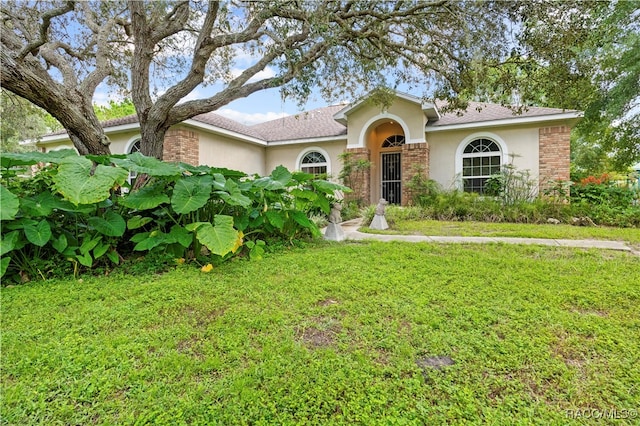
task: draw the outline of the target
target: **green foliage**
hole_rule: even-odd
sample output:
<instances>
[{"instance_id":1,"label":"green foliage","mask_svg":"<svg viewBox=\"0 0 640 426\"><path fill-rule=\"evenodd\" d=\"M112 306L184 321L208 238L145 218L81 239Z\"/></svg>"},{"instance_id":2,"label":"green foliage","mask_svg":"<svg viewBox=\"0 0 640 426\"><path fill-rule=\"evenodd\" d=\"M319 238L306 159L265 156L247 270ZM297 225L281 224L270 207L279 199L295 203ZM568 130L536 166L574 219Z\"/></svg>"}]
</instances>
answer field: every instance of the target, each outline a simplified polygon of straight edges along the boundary
<instances>
[{"instance_id":1,"label":"green foliage","mask_svg":"<svg viewBox=\"0 0 640 426\"><path fill-rule=\"evenodd\" d=\"M136 113L135 107L131 99L127 98L119 102L113 101L115 100L110 100L108 106L94 104L94 110L98 119L102 121L128 116Z\"/></svg>"},{"instance_id":2,"label":"green foliage","mask_svg":"<svg viewBox=\"0 0 640 426\"><path fill-rule=\"evenodd\" d=\"M231 425L242 423L261 425L419 425L490 424L500 426L518 424L567 425L634 424L635 419L568 419L567 410L572 407L618 411L638 408L637 382L640 375L638 335L639 259L631 254L555 247L488 245L447 245L372 242L368 243L307 246L304 250L290 249L256 262L230 262L206 275L195 268L181 267L160 275L155 273L159 264L172 261L152 252L127 264L126 270L99 277L69 278L2 289L2 356L0 416L10 425L158 424ZM455 363L438 369L425 366L424 359L448 355Z\"/></svg>"},{"instance_id":3,"label":"green foliage","mask_svg":"<svg viewBox=\"0 0 640 426\"><path fill-rule=\"evenodd\" d=\"M2 176L7 186L2 187L2 273L17 281L45 275L42 259L50 259L61 264L70 262L76 275L85 268L112 268L134 252L164 253L176 258L186 258L209 263L218 263L244 251L252 258L260 258L265 251L265 241L291 241L306 236L320 237L320 231L308 215L327 214L336 191L349 191L345 187L302 173L292 173L281 166L265 177L248 177L242 173L225 169L164 163L140 154L80 157L71 150L47 154L39 153L5 154L2 158ZM20 178L20 169L42 162L50 164L32 178ZM142 180L129 185L125 180L133 170Z\"/></svg>"},{"instance_id":4,"label":"green foliage","mask_svg":"<svg viewBox=\"0 0 640 426\"><path fill-rule=\"evenodd\" d=\"M588 186L581 188L575 185L571 187L572 195L570 203L566 194L567 183L559 183L561 193L566 195L551 197L546 195L527 201L523 200L506 204L500 197L489 197L458 191L443 191L433 196L422 199L429 200L416 207L405 208L393 206L386 207L387 222L393 227L396 220L414 220L427 219L451 221L507 222L520 223L546 223L550 217L565 223L589 224L626 227L640 227L640 204L638 204L638 191L615 186L601 187ZM361 211L365 223L369 223L373 218L375 207L371 206Z\"/></svg>"},{"instance_id":5,"label":"green foliage","mask_svg":"<svg viewBox=\"0 0 640 426\"><path fill-rule=\"evenodd\" d=\"M14 218L18 211L19 205L18 197L12 193L3 186L0 186L0 220L9 220Z\"/></svg>"},{"instance_id":6,"label":"green foliage","mask_svg":"<svg viewBox=\"0 0 640 426\"><path fill-rule=\"evenodd\" d=\"M345 186L351 188L352 193L346 197L347 203L354 201L358 209L365 204L366 196L363 186L366 178L372 165L371 161L364 159L355 159L352 152L345 151L338 156L343 165L340 173L338 177Z\"/></svg>"},{"instance_id":7,"label":"green foliage","mask_svg":"<svg viewBox=\"0 0 640 426\"><path fill-rule=\"evenodd\" d=\"M413 174L407 185L408 188L411 194L411 199L412 203L421 206L429 205L442 191L441 186L434 180L428 179L423 166L419 165L415 165L413 170Z\"/></svg>"},{"instance_id":8,"label":"green foliage","mask_svg":"<svg viewBox=\"0 0 640 426\"><path fill-rule=\"evenodd\" d=\"M20 145L20 142L27 140L35 140L45 134L49 130L45 118L47 114L41 109L24 99L2 88L0 91L0 124L0 152L18 152L27 151L34 148Z\"/></svg>"},{"instance_id":9,"label":"green foliage","mask_svg":"<svg viewBox=\"0 0 640 426\"><path fill-rule=\"evenodd\" d=\"M490 177L485 184L485 194L491 196L496 196L504 205L511 205L524 203L535 199L538 189L538 184L537 179L532 178L529 170L519 170L512 164L507 164L502 166L499 174Z\"/></svg>"}]
</instances>

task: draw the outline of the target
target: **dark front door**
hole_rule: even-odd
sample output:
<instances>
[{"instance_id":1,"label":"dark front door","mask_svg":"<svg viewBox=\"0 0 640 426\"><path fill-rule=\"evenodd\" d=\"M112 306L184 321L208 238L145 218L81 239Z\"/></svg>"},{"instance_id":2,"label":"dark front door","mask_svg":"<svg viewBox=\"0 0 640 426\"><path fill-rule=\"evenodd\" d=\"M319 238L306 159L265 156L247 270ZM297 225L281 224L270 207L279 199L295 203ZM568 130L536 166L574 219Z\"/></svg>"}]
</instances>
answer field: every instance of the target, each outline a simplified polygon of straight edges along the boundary
<instances>
[{"instance_id":1,"label":"dark front door","mask_svg":"<svg viewBox=\"0 0 640 426\"><path fill-rule=\"evenodd\" d=\"M401 204L401 153L397 153L382 153L381 159L382 185L382 197L391 204Z\"/></svg>"}]
</instances>

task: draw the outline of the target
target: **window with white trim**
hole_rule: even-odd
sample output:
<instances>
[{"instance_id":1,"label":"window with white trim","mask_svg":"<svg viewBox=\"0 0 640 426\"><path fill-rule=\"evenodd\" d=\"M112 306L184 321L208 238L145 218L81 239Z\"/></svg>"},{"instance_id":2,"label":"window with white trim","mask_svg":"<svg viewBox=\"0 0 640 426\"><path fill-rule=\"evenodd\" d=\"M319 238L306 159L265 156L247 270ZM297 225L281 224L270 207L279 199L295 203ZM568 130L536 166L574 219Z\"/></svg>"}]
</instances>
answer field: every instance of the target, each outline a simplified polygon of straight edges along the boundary
<instances>
[{"instance_id":1,"label":"window with white trim","mask_svg":"<svg viewBox=\"0 0 640 426\"><path fill-rule=\"evenodd\" d=\"M127 154L130 154L138 152L139 153L141 149L140 144L141 144L140 139L138 139L132 144L130 146L128 150ZM130 185L135 179L137 175L138 174L134 171L130 171L129 174L128 181Z\"/></svg>"},{"instance_id":2,"label":"window with white trim","mask_svg":"<svg viewBox=\"0 0 640 426\"><path fill-rule=\"evenodd\" d=\"M382 144L382 148L386 148L397 147L401 146L405 144L405 139L404 135L392 135L385 139Z\"/></svg>"},{"instance_id":3,"label":"window with white trim","mask_svg":"<svg viewBox=\"0 0 640 426\"><path fill-rule=\"evenodd\" d=\"M467 144L462 154L462 172L463 188L465 192L475 192L483 195L485 185L488 179L493 175L500 173L502 153L498 144L490 139L481 138L474 140Z\"/></svg>"},{"instance_id":4,"label":"window with white trim","mask_svg":"<svg viewBox=\"0 0 640 426\"><path fill-rule=\"evenodd\" d=\"M300 166L300 170L303 172L312 174L316 175L322 175L327 173L327 169L328 163L326 157L321 153L317 151L309 151L302 157Z\"/></svg>"}]
</instances>

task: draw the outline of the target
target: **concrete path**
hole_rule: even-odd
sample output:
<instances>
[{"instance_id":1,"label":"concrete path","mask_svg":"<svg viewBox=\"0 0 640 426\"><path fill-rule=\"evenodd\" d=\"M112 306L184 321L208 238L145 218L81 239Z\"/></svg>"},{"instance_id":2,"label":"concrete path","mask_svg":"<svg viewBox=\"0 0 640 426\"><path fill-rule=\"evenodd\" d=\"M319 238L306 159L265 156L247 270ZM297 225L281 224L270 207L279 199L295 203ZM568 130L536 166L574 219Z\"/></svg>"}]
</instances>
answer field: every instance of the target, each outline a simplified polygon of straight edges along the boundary
<instances>
[{"instance_id":1,"label":"concrete path","mask_svg":"<svg viewBox=\"0 0 640 426\"><path fill-rule=\"evenodd\" d=\"M580 240L558 239L524 238L500 237L473 237L451 236L431 236L409 235L394 235L372 234L357 231L361 225L360 218L340 223L347 240L367 240L390 241L421 242L454 243L493 243L516 244L524 244L580 248L591 248L626 251L640 256L640 252L620 241L598 240L588 239Z\"/></svg>"}]
</instances>

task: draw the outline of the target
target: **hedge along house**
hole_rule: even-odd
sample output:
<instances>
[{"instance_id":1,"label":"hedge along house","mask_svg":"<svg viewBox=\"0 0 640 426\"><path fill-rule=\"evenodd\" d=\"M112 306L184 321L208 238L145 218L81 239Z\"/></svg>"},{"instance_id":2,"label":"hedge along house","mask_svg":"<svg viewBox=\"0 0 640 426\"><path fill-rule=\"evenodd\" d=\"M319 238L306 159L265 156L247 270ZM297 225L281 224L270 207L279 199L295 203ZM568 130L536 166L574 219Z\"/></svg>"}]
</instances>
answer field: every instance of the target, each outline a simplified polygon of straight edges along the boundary
<instances>
[{"instance_id":1,"label":"hedge along house","mask_svg":"<svg viewBox=\"0 0 640 426\"><path fill-rule=\"evenodd\" d=\"M214 113L200 115L173 127L165 136L164 159L240 170L249 174L265 175L279 165L316 174L326 173L334 178L340 174L342 167L340 155L346 151L353 160L368 160L372 166L353 177L358 192L355 197L372 204L382 197L392 203L405 205L411 203L411 194L407 184L417 172L436 181L444 187L482 193L486 180L508 163L537 177L541 188L552 181L569 180L570 144L570 129L581 117L581 112L533 107L516 116L511 109L496 104L471 102L466 112L441 114L436 105L407 94L397 93L394 100L385 110L365 98L353 104L330 106L251 126L247 126ZM110 137L112 153L131 153L139 149L139 127L136 115L103 122L105 133ZM44 151L70 147L71 142L64 133L44 136L37 144Z\"/></svg>"}]
</instances>

